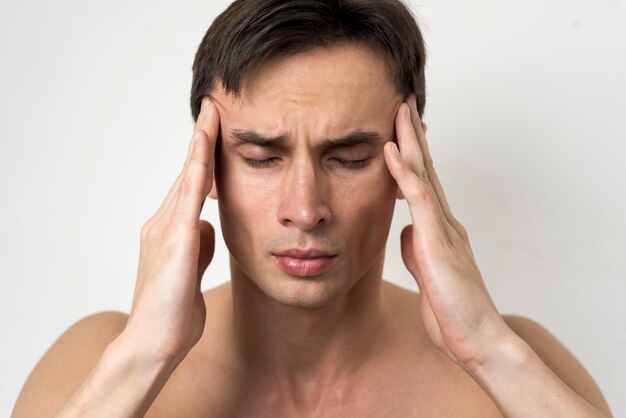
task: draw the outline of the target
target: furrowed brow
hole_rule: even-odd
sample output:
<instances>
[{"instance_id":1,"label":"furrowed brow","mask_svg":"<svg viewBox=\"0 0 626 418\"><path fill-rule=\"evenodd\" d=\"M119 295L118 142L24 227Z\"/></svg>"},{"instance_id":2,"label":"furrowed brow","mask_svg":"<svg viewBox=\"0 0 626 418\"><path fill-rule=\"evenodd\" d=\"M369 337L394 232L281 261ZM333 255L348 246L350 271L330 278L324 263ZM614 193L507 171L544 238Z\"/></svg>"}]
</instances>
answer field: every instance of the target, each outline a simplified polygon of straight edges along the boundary
<instances>
[{"instance_id":1,"label":"furrowed brow","mask_svg":"<svg viewBox=\"0 0 626 418\"><path fill-rule=\"evenodd\" d=\"M233 139L242 144L253 144L259 146L270 147L278 145L283 143L288 140L287 136L282 135L275 137L267 137L260 134L256 132L251 130L229 129L229 133Z\"/></svg>"},{"instance_id":2,"label":"furrowed brow","mask_svg":"<svg viewBox=\"0 0 626 418\"><path fill-rule=\"evenodd\" d=\"M342 137L334 139L326 139L322 141L323 146L330 148L343 147L347 147L356 145L364 143L369 144L373 144L380 143L385 141L383 137L380 133L373 131L354 131Z\"/></svg>"},{"instance_id":3,"label":"furrowed brow","mask_svg":"<svg viewBox=\"0 0 626 418\"><path fill-rule=\"evenodd\" d=\"M375 131L363 131L357 130L338 138L324 139L321 145L328 148L347 147L353 146L364 143L369 144L373 144L385 142L384 137L379 133ZM241 144L247 143L259 146L270 147L279 145L288 141L288 137L284 135L273 137L267 137L257 132L251 130L229 129L230 136Z\"/></svg>"}]
</instances>

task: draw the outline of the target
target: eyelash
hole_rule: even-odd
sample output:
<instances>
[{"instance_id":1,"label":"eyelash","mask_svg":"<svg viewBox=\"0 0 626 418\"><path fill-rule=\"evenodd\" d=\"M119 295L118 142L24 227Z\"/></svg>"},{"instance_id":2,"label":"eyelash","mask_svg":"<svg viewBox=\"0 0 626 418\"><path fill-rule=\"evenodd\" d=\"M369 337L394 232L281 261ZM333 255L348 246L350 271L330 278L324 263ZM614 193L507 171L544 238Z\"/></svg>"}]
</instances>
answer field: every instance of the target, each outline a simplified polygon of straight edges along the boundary
<instances>
[{"instance_id":1,"label":"eyelash","mask_svg":"<svg viewBox=\"0 0 626 418\"><path fill-rule=\"evenodd\" d=\"M363 168L366 164L368 159L356 160L347 160L335 158L334 160L341 164L344 168L353 169L358 169Z\"/></svg>"},{"instance_id":2,"label":"eyelash","mask_svg":"<svg viewBox=\"0 0 626 418\"><path fill-rule=\"evenodd\" d=\"M266 168L271 166L273 161L277 159L275 157L263 160L259 160L247 158L243 158L244 163L252 167L259 168Z\"/></svg>"},{"instance_id":3,"label":"eyelash","mask_svg":"<svg viewBox=\"0 0 626 418\"><path fill-rule=\"evenodd\" d=\"M244 163L252 167L259 168L267 168L272 165L274 160L278 160L280 158L274 157L263 160L259 160L247 158L243 158ZM359 169L364 167L368 159L356 160L347 160L335 158L331 160L334 160L341 164L344 168L351 169Z\"/></svg>"}]
</instances>

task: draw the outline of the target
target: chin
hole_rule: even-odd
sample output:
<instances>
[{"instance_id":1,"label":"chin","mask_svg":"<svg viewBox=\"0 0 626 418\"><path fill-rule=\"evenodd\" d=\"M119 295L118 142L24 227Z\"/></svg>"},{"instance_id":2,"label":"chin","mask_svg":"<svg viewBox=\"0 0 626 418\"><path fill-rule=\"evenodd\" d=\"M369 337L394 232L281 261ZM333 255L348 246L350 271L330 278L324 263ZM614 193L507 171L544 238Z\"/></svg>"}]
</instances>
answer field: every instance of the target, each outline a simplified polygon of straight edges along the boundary
<instances>
[{"instance_id":1,"label":"chin","mask_svg":"<svg viewBox=\"0 0 626 418\"><path fill-rule=\"evenodd\" d=\"M324 277L323 275L318 277L299 277L286 275L282 273L277 276L256 284L266 296L279 303L288 306L306 309L314 309L321 308L328 305L349 291L349 283L337 277Z\"/></svg>"}]
</instances>

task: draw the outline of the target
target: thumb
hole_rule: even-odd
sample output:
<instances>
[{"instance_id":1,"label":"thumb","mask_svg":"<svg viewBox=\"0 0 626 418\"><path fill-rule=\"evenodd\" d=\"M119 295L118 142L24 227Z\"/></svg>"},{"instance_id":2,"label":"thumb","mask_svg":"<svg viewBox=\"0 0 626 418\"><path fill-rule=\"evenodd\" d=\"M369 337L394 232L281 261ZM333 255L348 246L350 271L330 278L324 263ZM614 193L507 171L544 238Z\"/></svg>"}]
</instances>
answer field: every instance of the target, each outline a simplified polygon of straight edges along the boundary
<instances>
[{"instance_id":1,"label":"thumb","mask_svg":"<svg viewBox=\"0 0 626 418\"><path fill-rule=\"evenodd\" d=\"M417 261L415 255L413 244L413 225L406 225L401 232L401 253L403 261L410 273L413 275L417 282L420 292L423 288L422 283L422 279L420 275Z\"/></svg>"},{"instance_id":2,"label":"thumb","mask_svg":"<svg viewBox=\"0 0 626 418\"><path fill-rule=\"evenodd\" d=\"M199 223L201 239L198 266L198 285L199 285L206 270L213 258L215 247L215 231L212 225L208 222L204 220L200 220Z\"/></svg>"}]
</instances>

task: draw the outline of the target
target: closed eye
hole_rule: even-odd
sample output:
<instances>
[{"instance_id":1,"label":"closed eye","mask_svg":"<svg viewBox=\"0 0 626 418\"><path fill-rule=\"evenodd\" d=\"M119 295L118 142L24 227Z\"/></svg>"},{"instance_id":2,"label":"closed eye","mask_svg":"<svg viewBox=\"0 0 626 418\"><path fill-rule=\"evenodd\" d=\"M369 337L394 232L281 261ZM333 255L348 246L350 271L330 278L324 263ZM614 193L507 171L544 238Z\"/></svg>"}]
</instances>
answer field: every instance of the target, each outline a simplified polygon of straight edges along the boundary
<instances>
[{"instance_id":1,"label":"closed eye","mask_svg":"<svg viewBox=\"0 0 626 418\"><path fill-rule=\"evenodd\" d=\"M332 161L340 165L341 167L350 169L354 170L365 167L369 159L370 158L364 158L361 160L348 160L341 158L331 158L330 161Z\"/></svg>"},{"instance_id":2,"label":"closed eye","mask_svg":"<svg viewBox=\"0 0 626 418\"><path fill-rule=\"evenodd\" d=\"M252 158L248 158L244 157L243 160L244 164L251 166L249 167L260 168L266 168L271 167L275 164L281 159L277 157L273 157L267 158L263 160L259 160Z\"/></svg>"},{"instance_id":3,"label":"closed eye","mask_svg":"<svg viewBox=\"0 0 626 418\"><path fill-rule=\"evenodd\" d=\"M267 168L272 166L281 158L273 157L266 159L261 160L248 158L244 157L243 160L245 164L255 168ZM337 158L333 158L329 161L334 161L344 168L351 169L359 169L364 167L369 159L353 160L348 160Z\"/></svg>"}]
</instances>

